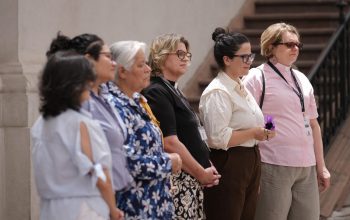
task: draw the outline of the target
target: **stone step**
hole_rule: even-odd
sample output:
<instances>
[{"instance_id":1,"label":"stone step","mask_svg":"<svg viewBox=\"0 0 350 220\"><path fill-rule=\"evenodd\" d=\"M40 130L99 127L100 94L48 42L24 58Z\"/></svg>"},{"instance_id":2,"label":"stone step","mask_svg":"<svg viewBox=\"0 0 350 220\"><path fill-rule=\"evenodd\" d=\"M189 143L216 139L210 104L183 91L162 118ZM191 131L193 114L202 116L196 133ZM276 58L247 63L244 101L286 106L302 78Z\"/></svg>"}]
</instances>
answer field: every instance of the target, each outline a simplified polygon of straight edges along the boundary
<instances>
[{"instance_id":1,"label":"stone step","mask_svg":"<svg viewBox=\"0 0 350 220\"><path fill-rule=\"evenodd\" d=\"M267 1L263 0L265 1L257 1L255 4L256 7L255 12L259 14L274 13L279 11L283 11L285 13L290 13L301 12L308 13L317 11L318 12L338 12L338 9L336 3L338 2L334 0L312 1L302 1L298 0L282 1L271 1L267 0Z\"/></svg>"},{"instance_id":2,"label":"stone step","mask_svg":"<svg viewBox=\"0 0 350 220\"><path fill-rule=\"evenodd\" d=\"M257 29L261 28L265 29L271 24L279 22L283 22L291 24L298 28L312 28L316 27L323 28L337 27L338 23L338 13L325 13L319 12L305 13L301 13L287 14L278 12L280 13L268 14L258 14L247 16L246 15L244 19L245 23L245 28L249 28L252 29L257 28Z\"/></svg>"}]
</instances>

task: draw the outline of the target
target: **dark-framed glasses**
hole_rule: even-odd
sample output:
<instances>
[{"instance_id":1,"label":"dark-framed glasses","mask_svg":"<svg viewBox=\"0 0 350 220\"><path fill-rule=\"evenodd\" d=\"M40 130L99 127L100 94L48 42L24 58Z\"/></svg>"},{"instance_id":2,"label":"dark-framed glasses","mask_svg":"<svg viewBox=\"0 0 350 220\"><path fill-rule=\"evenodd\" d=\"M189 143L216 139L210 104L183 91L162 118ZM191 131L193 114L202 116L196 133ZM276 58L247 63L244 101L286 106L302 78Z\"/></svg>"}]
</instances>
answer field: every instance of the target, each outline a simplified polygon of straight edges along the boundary
<instances>
[{"instance_id":1,"label":"dark-framed glasses","mask_svg":"<svg viewBox=\"0 0 350 220\"><path fill-rule=\"evenodd\" d=\"M290 49L295 47L295 46L299 48L300 51L303 47L303 43L297 42L280 42L278 43L273 44L276 45L283 45Z\"/></svg>"},{"instance_id":2,"label":"dark-framed glasses","mask_svg":"<svg viewBox=\"0 0 350 220\"><path fill-rule=\"evenodd\" d=\"M111 52L101 52L98 54L101 54L105 56L111 60L112 60L112 56Z\"/></svg>"},{"instance_id":3,"label":"dark-framed glasses","mask_svg":"<svg viewBox=\"0 0 350 220\"><path fill-rule=\"evenodd\" d=\"M233 57L240 57L244 63L248 64L249 63L253 62L255 58L255 53L250 53L252 54L245 54L237 55L233 55Z\"/></svg>"},{"instance_id":4,"label":"dark-framed glasses","mask_svg":"<svg viewBox=\"0 0 350 220\"><path fill-rule=\"evenodd\" d=\"M175 52L171 52L167 54L176 54L181 61L183 61L185 58L186 56L189 60L190 61L191 61L192 55L190 52L186 52L182 50L178 50Z\"/></svg>"}]
</instances>

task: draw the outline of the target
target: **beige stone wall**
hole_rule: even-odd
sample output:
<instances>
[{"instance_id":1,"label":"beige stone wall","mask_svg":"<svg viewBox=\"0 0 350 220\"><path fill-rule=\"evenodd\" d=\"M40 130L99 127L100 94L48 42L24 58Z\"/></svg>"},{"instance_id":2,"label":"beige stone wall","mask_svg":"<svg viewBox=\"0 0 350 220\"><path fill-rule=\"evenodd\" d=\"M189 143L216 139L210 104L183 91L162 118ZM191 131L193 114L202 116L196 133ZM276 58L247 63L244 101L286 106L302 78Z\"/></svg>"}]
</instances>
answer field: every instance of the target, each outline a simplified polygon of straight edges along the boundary
<instances>
[{"instance_id":1,"label":"beige stone wall","mask_svg":"<svg viewBox=\"0 0 350 220\"><path fill-rule=\"evenodd\" d=\"M181 79L181 86L185 84L212 46L211 34L215 27L227 25L238 11L245 0L127 0L73 0L0 0L0 7L0 165L0 220L38 219L38 200L34 185L30 157L31 152L30 135L30 128L38 115L37 78L45 58L44 54L48 47L51 40L59 30L70 37L85 32L96 33L105 39L107 43L128 39L145 41L148 45L155 36L164 33L174 32L182 34L190 41L193 60L187 75Z\"/></svg>"},{"instance_id":2,"label":"beige stone wall","mask_svg":"<svg viewBox=\"0 0 350 220\"><path fill-rule=\"evenodd\" d=\"M108 43L112 43L119 40L126 40L130 39L143 41L149 44L155 36L160 34L174 32L182 34L190 41L193 58L192 63L188 72L181 80L182 87L191 76L205 56L213 42L210 35L217 26L226 26L234 15L238 13L244 0L178 0L174 1L170 0L104 0L100 1L90 0L62 0L58 1L50 0L19 0L19 14L20 20L19 33L20 31L19 40L20 58L21 62L30 66L41 64L44 57L44 53L47 48L50 41L59 30L70 36L86 32L98 33Z\"/></svg>"},{"instance_id":3,"label":"beige stone wall","mask_svg":"<svg viewBox=\"0 0 350 220\"><path fill-rule=\"evenodd\" d=\"M0 128L0 218L3 219L5 215L5 203L6 199L5 194L5 162L4 164L5 158L5 152L4 139L4 135L3 128ZM0 103L2 103L1 101L0 99ZM0 98L1 100L1 96Z\"/></svg>"}]
</instances>

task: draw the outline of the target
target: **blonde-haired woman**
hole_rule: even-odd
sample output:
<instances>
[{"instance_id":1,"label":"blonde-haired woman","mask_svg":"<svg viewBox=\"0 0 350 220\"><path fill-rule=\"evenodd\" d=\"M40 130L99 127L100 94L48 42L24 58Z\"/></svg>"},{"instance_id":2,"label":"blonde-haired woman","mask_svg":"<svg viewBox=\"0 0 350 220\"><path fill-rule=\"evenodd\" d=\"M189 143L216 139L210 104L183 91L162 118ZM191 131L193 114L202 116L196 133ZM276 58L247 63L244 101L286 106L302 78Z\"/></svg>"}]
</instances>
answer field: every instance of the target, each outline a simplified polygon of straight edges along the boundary
<instances>
[{"instance_id":1,"label":"blonde-haired woman","mask_svg":"<svg viewBox=\"0 0 350 220\"><path fill-rule=\"evenodd\" d=\"M304 74L291 67L297 60L302 45L298 31L294 26L283 23L277 23L268 27L261 35L261 54L266 58L266 62L257 68L251 69L248 75L244 80L246 86L260 104L265 115L272 115L278 130L278 136L272 140L259 143L262 163L261 190L256 216L256 220L281 220L285 219L292 220L318 220L320 212L319 201L319 192L327 189L330 184L330 175L325 165L323 154L323 150L320 127L317 121L318 114L312 85ZM265 91L262 90L265 83Z\"/></svg>"},{"instance_id":2,"label":"blonde-haired woman","mask_svg":"<svg viewBox=\"0 0 350 220\"><path fill-rule=\"evenodd\" d=\"M196 114L191 107L187 100L177 88L177 81L186 71L192 55L189 51L189 43L183 36L176 34L165 34L154 39L151 45L149 59L153 76L151 80L151 85L142 92L146 96L153 111L160 123L160 126L164 136L164 144L166 152L175 152L179 154L183 162L181 173L172 175L173 190L172 190L175 207L175 219L204 219L205 217L203 210L203 193L202 186L212 186L218 184L220 176L212 165L209 159L209 151L205 142L206 139L204 130Z\"/></svg>"}]
</instances>

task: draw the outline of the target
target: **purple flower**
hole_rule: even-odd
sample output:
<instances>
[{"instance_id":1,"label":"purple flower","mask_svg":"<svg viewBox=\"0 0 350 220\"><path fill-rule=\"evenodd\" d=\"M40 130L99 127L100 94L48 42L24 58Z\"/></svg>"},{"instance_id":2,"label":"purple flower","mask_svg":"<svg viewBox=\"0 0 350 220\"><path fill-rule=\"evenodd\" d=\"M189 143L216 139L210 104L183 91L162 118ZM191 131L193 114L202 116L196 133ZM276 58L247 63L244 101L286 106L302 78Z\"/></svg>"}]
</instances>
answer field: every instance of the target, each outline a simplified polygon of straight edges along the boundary
<instances>
[{"instance_id":1,"label":"purple flower","mask_svg":"<svg viewBox=\"0 0 350 220\"><path fill-rule=\"evenodd\" d=\"M271 130L275 130L275 124L273 120L273 116L269 115L266 115L265 118L265 129Z\"/></svg>"}]
</instances>

